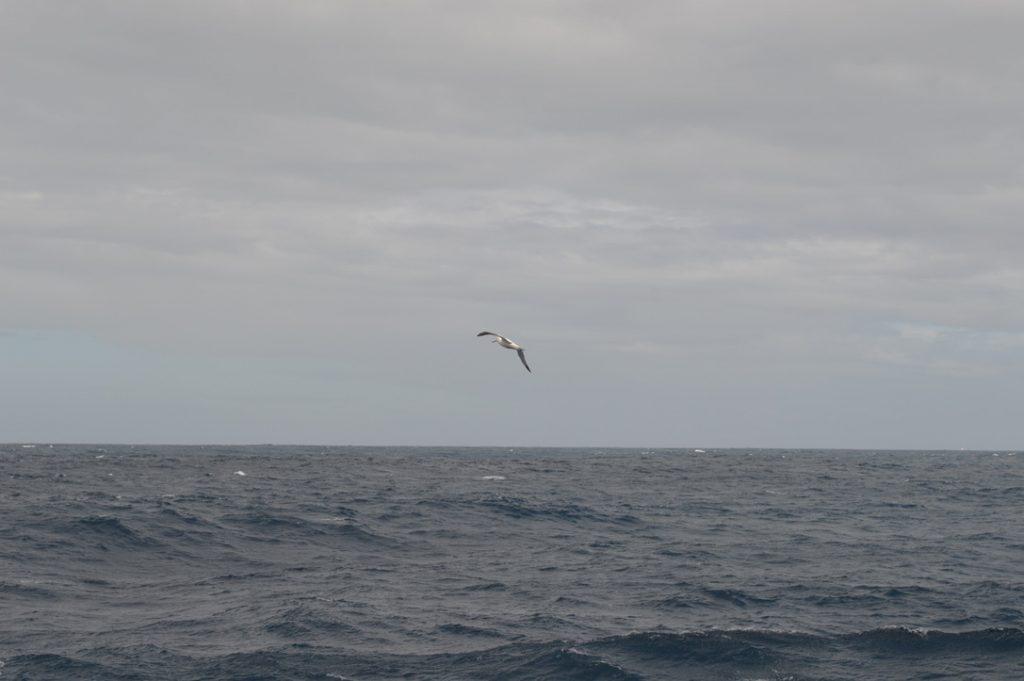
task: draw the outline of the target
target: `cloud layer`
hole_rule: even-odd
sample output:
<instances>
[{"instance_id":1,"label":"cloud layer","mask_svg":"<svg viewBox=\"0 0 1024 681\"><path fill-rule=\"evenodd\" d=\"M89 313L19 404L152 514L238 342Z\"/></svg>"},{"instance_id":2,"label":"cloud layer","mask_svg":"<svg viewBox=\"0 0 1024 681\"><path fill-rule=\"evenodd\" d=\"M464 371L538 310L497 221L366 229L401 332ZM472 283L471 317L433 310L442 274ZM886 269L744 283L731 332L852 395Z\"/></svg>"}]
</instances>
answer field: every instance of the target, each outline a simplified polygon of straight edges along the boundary
<instances>
[{"instance_id":1,"label":"cloud layer","mask_svg":"<svg viewBox=\"0 0 1024 681\"><path fill-rule=\"evenodd\" d=\"M1017 2L802 2L529 3L177 3L166 5L6 3L0 10L0 59L5 93L0 118L0 375L7 385L0 439L57 439L512 444L1010 447L1024 434L1011 405L1020 402L1024 337L1024 144L1021 36L1024 12ZM473 340L480 327L504 332L526 344L536 376L519 376L514 356Z\"/></svg>"}]
</instances>

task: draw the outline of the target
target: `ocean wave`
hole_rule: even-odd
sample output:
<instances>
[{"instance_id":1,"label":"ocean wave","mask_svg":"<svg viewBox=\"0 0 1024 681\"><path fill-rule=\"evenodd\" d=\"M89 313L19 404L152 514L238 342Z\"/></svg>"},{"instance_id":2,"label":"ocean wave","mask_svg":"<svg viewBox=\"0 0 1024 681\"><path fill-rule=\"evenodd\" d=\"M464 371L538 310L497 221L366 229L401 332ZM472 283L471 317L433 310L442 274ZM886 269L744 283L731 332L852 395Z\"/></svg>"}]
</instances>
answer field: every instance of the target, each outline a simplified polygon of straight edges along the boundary
<instances>
[{"instance_id":1,"label":"ocean wave","mask_svg":"<svg viewBox=\"0 0 1024 681\"><path fill-rule=\"evenodd\" d=\"M681 583L676 586L686 589L685 591L649 601L649 604L659 609L689 609L698 607L705 608L720 608L724 605L742 608L758 606L768 606L777 602L777 598L766 596L757 596L738 589L716 588L692 588L689 584Z\"/></svg>"},{"instance_id":2,"label":"ocean wave","mask_svg":"<svg viewBox=\"0 0 1024 681\"><path fill-rule=\"evenodd\" d=\"M501 638L503 634L494 630L457 623L441 624L437 627L437 631L446 634L461 636L491 638Z\"/></svg>"},{"instance_id":3,"label":"ocean wave","mask_svg":"<svg viewBox=\"0 0 1024 681\"><path fill-rule=\"evenodd\" d=\"M197 516L182 512L169 506L164 506L159 510L160 515L167 519L180 522L189 525L199 525L208 524L208 522Z\"/></svg>"},{"instance_id":4,"label":"ocean wave","mask_svg":"<svg viewBox=\"0 0 1024 681\"><path fill-rule=\"evenodd\" d=\"M75 519L69 522L59 524L56 528L57 532L78 539L85 539L101 548L106 548L108 544L113 546L135 548L151 548L159 546L160 542L152 537L141 534L130 527L118 518L113 516L92 515Z\"/></svg>"},{"instance_id":5,"label":"ocean wave","mask_svg":"<svg viewBox=\"0 0 1024 681\"><path fill-rule=\"evenodd\" d=\"M329 613L307 606L294 606L278 612L263 622L262 626L265 631L284 638L306 640L313 636L326 634L331 636L346 635L356 635L361 633L358 627L339 620L334 617Z\"/></svg>"},{"instance_id":6,"label":"ocean wave","mask_svg":"<svg viewBox=\"0 0 1024 681\"><path fill-rule=\"evenodd\" d=\"M392 545L398 543L393 539L371 532L361 525L345 517L312 519L289 515L264 512L239 513L220 516L220 522L230 526L240 527L258 533L261 541L281 542L286 538L298 536L306 539L327 542L339 540L384 545Z\"/></svg>"},{"instance_id":7,"label":"ocean wave","mask_svg":"<svg viewBox=\"0 0 1024 681\"><path fill-rule=\"evenodd\" d=\"M721 602L726 602L739 607L746 607L749 605L764 605L773 603L777 599L755 596L737 589L717 588L701 589L704 594Z\"/></svg>"},{"instance_id":8,"label":"ocean wave","mask_svg":"<svg viewBox=\"0 0 1024 681\"><path fill-rule=\"evenodd\" d=\"M572 503L553 503L535 502L519 497L497 495L473 498L455 499L434 499L419 501L418 505L464 510L469 509L495 513L515 519L557 520L573 523L584 521L618 524L634 524L640 521L635 516L627 514L607 514L585 505Z\"/></svg>"},{"instance_id":9,"label":"ocean wave","mask_svg":"<svg viewBox=\"0 0 1024 681\"><path fill-rule=\"evenodd\" d=\"M778 660L778 655L773 653L769 645L777 642L772 634L765 632L765 636L751 636L748 632L712 631L702 632L674 633L660 632L639 632L602 639L586 644L585 647L649 661L654 660L677 662L687 661L701 663L726 664L744 666L765 665Z\"/></svg>"},{"instance_id":10,"label":"ocean wave","mask_svg":"<svg viewBox=\"0 0 1024 681\"><path fill-rule=\"evenodd\" d=\"M5 667L9 668L11 673L22 673L24 678L36 679L40 678L57 679L123 679L132 678L129 674L121 672L98 663L58 654L42 653L13 656L7 660Z\"/></svg>"},{"instance_id":11,"label":"ocean wave","mask_svg":"<svg viewBox=\"0 0 1024 681\"><path fill-rule=\"evenodd\" d=\"M874 629L842 636L841 640L857 646L868 647L874 650L904 654L926 652L942 653L959 652L997 652L1024 651L1024 630L1012 627L950 632L938 630L928 630L905 627L890 627Z\"/></svg>"},{"instance_id":12,"label":"ocean wave","mask_svg":"<svg viewBox=\"0 0 1024 681\"><path fill-rule=\"evenodd\" d=\"M467 592L494 591L504 591L508 588L506 584L499 582L484 582L463 587L461 590Z\"/></svg>"},{"instance_id":13,"label":"ocean wave","mask_svg":"<svg viewBox=\"0 0 1024 681\"><path fill-rule=\"evenodd\" d=\"M817 664L858 671L845 679L901 678L908 679L941 678L950 660L977 659L995 674L986 678L1016 678L999 671L1017 668L1024 645L1024 630L1013 628L952 632L896 627L833 635L753 629L678 632L645 631L576 642L561 640L515 643L457 653L407 654L341 652L309 644L309 637L319 634L329 637L352 635L352 627L304 606L283 610L264 622L266 633L297 641L287 645L220 655L189 657L150 646L80 650L74 656L43 654L14 656L7 661L14 678L139 679L308 679L345 678L365 681L400 678L522 681L535 680L653 681L712 679L823 679ZM500 637L499 633L450 622L437 628L443 633L476 640Z\"/></svg>"},{"instance_id":14,"label":"ocean wave","mask_svg":"<svg viewBox=\"0 0 1024 681\"><path fill-rule=\"evenodd\" d=\"M586 681L642 681L643 676L629 672L621 667L590 652L570 646L547 650L526 659L520 665L508 664L498 678L517 679L558 679Z\"/></svg>"},{"instance_id":15,"label":"ocean wave","mask_svg":"<svg viewBox=\"0 0 1024 681\"><path fill-rule=\"evenodd\" d=\"M690 609L701 605L705 605L706 603L688 596L676 595L660 599L654 600L651 604L655 607L661 609Z\"/></svg>"},{"instance_id":16,"label":"ocean wave","mask_svg":"<svg viewBox=\"0 0 1024 681\"><path fill-rule=\"evenodd\" d=\"M42 587L28 584L0 581L0 595L30 599L42 599L51 600L57 598L57 594L50 590Z\"/></svg>"}]
</instances>

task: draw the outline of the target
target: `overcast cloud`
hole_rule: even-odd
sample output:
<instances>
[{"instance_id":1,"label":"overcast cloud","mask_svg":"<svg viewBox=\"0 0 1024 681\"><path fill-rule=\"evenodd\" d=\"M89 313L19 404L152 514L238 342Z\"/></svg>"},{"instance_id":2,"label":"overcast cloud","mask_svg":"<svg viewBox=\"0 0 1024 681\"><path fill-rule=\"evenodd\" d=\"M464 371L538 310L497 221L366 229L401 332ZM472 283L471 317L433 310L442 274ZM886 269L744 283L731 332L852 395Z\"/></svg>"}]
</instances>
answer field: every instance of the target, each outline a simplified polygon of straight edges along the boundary
<instances>
[{"instance_id":1,"label":"overcast cloud","mask_svg":"<svg viewBox=\"0 0 1024 681\"><path fill-rule=\"evenodd\" d=\"M1024 4L1009 1L767 2L291 2L0 2L0 441L295 442L299 443L992 448L1024 447ZM525 374L514 355L473 336L486 327L522 342L535 373Z\"/></svg>"}]
</instances>

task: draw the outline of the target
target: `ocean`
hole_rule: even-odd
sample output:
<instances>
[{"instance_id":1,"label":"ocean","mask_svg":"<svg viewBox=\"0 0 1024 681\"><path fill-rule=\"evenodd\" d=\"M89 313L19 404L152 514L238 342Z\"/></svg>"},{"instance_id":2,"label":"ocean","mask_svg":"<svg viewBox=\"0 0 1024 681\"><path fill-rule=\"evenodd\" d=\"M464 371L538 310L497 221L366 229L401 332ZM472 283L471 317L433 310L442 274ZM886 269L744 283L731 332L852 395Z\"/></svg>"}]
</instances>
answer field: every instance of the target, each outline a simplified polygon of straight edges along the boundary
<instances>
[{"instance_id":1,"label":"ocean","mask_svg":"<svg viewBox=\"0 0 1024 681\"><path fill-rule=\"evenodd\" d=\"M0 679L218 680L222 679L683 680L1024 680L1024 454L983 452L306 447L46 446L0 445Z\"/></svg>"}]
</instances>

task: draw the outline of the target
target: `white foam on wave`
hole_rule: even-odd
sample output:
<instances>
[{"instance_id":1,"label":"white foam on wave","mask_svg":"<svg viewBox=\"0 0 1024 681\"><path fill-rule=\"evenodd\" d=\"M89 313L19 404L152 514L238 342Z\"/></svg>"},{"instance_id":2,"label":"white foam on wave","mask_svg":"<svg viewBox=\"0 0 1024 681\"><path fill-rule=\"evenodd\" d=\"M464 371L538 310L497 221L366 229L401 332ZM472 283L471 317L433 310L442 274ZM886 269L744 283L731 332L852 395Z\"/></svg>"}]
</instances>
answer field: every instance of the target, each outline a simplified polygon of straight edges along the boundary
<instances>
[{"instance_id":1,"label":"white foam on wave","mask_svg":"<svg viewBox=\"0 0 1024 681\"><path fill-rule=\"evenodd\" d=\"M246 476L246 473L240 470L238 472L237 470L234 474L238 476Z\"/></svg>"},{"instance_id":2,"label":"white foam on wave","mask_svg":"<svg viewBox=\"0 0 1024 681\"><path fill-rule=\"evenodd\" d=\"M486 476L481 476L480 480L506 480L505 476L499 475L484 475Z\"/></svg>"}]
</instances>

